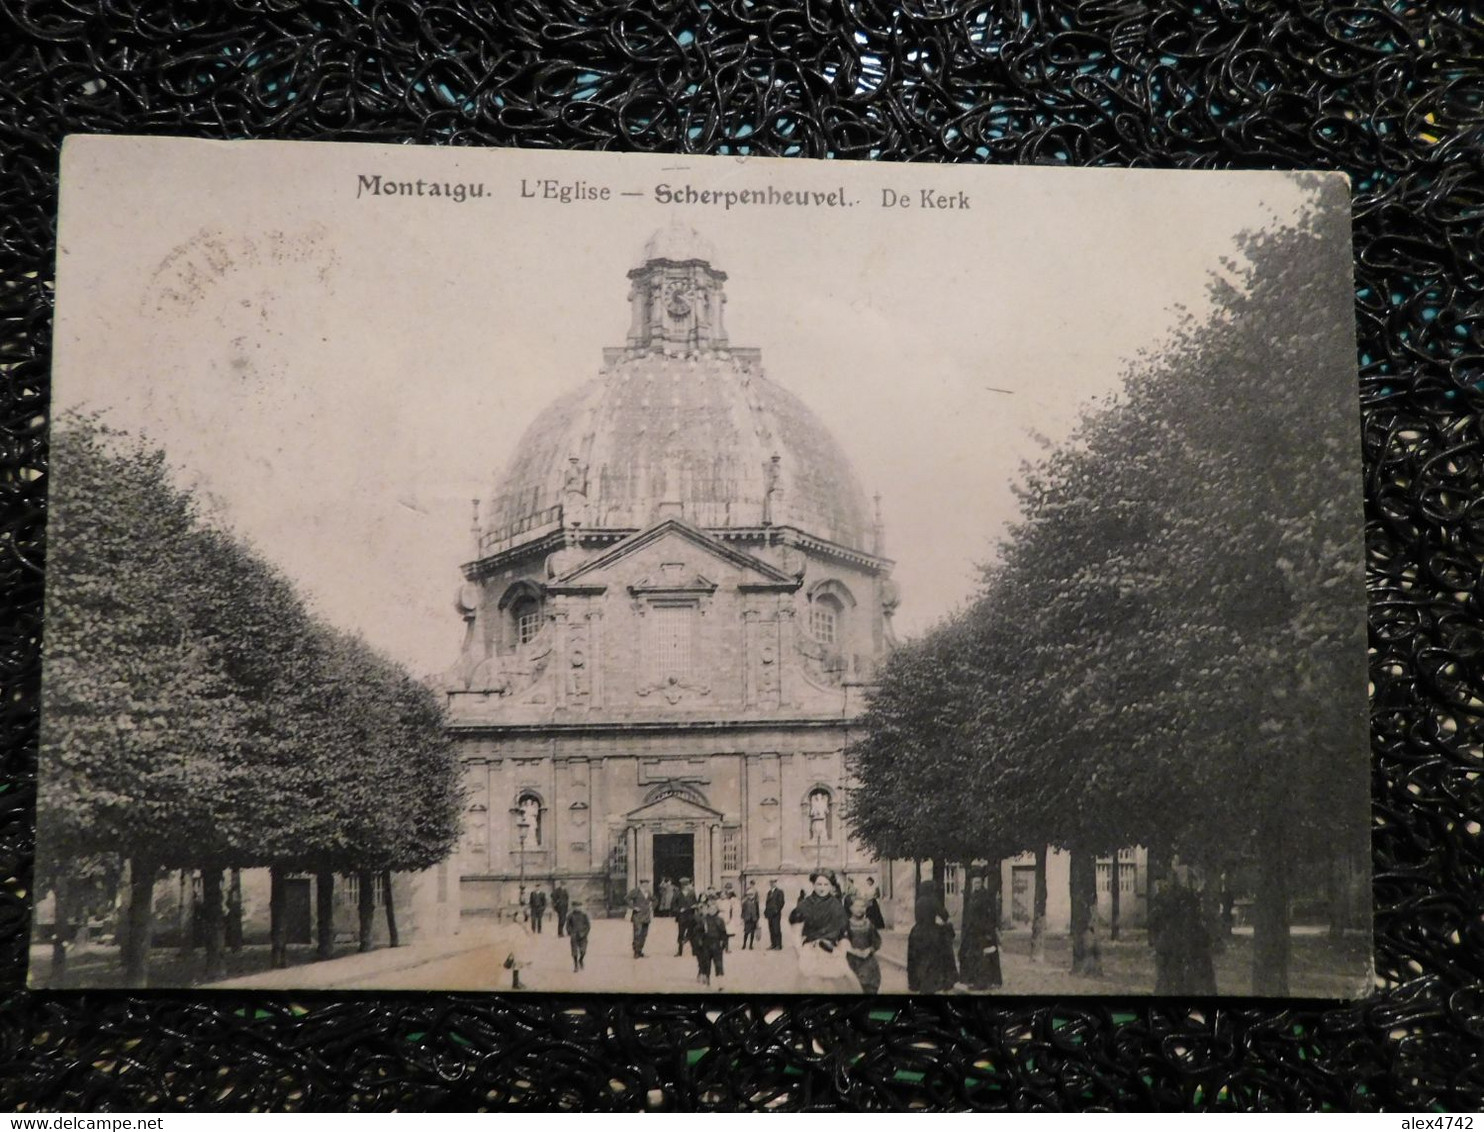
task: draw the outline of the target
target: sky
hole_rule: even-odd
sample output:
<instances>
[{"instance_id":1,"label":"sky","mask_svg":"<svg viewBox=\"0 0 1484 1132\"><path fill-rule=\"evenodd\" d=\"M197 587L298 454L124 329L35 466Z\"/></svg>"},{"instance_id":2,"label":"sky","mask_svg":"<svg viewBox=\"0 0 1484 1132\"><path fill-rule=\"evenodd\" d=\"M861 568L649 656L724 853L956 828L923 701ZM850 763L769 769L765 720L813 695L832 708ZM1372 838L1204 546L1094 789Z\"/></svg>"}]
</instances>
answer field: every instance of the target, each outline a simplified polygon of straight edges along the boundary
<instances>
[{"instance_id":1,"label":"sky","mask_svg":"<svg viewBox=\"0 0 1484 1132\"><path fill-rule=\"evenodd\" d=\"M293 143L90 137L70 139L63 155L53 413L82 408L165 449L179 482L197 492L212 515L281 567L320 614L423 674L445 671L456 660L463 626L452 604L472 548L471 499L488 500L522 433L545 403L598 375L603 347L621 345L628 327L627 276L650 233L678 218L709 240L728 279L727 327L732 345L760 347L766 375L804 400L842 444L867 495L881 493L888 552L903 594L895 628L910 638L966 602L1016 510L1011 486L1024 462L1070 436L1082 409L1116 392L1129 358L1158 346L1184 309L1207 314L1206 286L1243 231L1294 216L1307 198L1285 173L1033 169ZM796 206L661 202L660 185L707 191L836 191L844 203ZM480 197L431 196L431 187L481 186ZM409 195L367 188L411 184Z\"/></svg>"}]
</instances>

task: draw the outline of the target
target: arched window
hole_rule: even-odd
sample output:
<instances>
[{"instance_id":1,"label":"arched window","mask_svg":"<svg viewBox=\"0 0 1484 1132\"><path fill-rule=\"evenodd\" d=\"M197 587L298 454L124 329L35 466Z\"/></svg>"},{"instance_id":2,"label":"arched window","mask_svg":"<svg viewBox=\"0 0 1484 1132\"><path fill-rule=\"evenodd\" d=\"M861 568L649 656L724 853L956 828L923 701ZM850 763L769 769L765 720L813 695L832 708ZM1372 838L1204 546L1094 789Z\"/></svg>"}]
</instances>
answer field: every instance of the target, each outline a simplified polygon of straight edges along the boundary
<instances>
[{"instance_id":1,"label":"arched window","mask_svg":"<svg viewBox=\"0 0 1484 1132\"><path fill-rule=\"evenodd\" d=\"M816 640L825 645L834 646L837 642L840 624L841 608L839 600L831 594L818 596L810 605L810 633Z\"/></svg>"},{"instance_id":2,"label":"arched window","mask_svg":"<svg viewBox=\"0 0 1484 1132\"><path fill-rule=\"evenodd\" d=\"M498 604L507 626L501 633L504 649L513 650L531 642L541 633L545 623L544 595L540 587L528 580L521 580L516 582L505 591Z\"/></svg>"},{"instance_id":3,"label":"arched window","mask_svg":"<svg viewBox=\"0 0 1484 1132\"><path fill-rule=\"evenodd\" d=\"M649 805L668 797L679 797L702 807L710 808L707 798L697 787L684 783L670 780L653 787L644 796L643 805Z\"/></svg>"},{"instance_id":4,"label":"arched window","mask_svg":"<svg viewBox=\"0 0 1484 1132\"><path fill-rule=\"evenodd\" d=\"M538 599L527 596L516 601L510 609L515 631L515 641L517 645L527 644L539 634L543 623L542 605Z\"/></svg>"},{"instance_id":5,"label":"arched window","mask_svg":"<svg viewBox=\"0 0 1484 1132\"><path fill-rule=\"evenodd\" d=\"M808 597L808 627L810 635L814 640L833 650L843 648L847 642L846 620L850 611L856 604L853 596L847 587L837 579L829 578L821 581L811 588Z\"/></svg>"},{"instance_id":6,"label":"arched window","mask_svg":"<svg viewBox=\"0 0 1484 1132\"><path fill-rule=\"evenodd\" d=\"M806 802L808 821L808 836L811 841L832 841L833 805L833 796L830 790L821 784L812 788L806 797Z\"/></svg>"},{"instance_id":7,"label":"arched window","mask_svg":"<svg viewBox=\"0 0 1484 1132\"><path fill-rule=\"evenodd\" d=\"M541 848L543 841L543 828L544 808L541 798L533 791L523 791L517 796L514 817L517 838L524 827L523 847L528 849Z\"/></svg>"}]
</instances>

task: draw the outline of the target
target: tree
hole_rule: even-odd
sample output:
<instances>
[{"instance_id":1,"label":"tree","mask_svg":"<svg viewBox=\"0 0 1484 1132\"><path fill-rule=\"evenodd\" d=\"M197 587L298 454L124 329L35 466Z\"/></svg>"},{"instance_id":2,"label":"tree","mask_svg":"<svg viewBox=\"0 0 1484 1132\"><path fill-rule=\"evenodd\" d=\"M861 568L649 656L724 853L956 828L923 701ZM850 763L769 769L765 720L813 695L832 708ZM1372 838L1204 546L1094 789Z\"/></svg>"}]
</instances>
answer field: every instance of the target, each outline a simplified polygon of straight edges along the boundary
<instances>
[{"instance_id":1,"label":"tree","mask_svg":"<svg viewBox=\"0 0 1484 1132\"><path fill-rule=\"evenodd\" d=\"M38 858L41 876L67 877L90 855L114 851L128 859L130 899L124 950L127 982L145 979L153 886L162 869L201 870L207 976L221 973L226 935L224 870L266 866L274 870L275 960L282 963L282 877L287 870L367 874L365 890L385 872L427 868L445 857L456 840L461 802L458 771L437 697L359 639L317 622L283 575L230 533L204 523L189 495L173 487L163 453L104 428L96 419L71 417L54 429L52 506ZM332 893L322 885L321 924ZM55 882L65 906L69 885Z\"/></svg>"},{"instance_id":2,"label":"tree","mask_svg":"<svg viewBox=\"0 0 1484 1132\"><path fill-rule=\"evenodd\" d=\"M1353 376L1347 327L1332 314L1349 307L1342 190L1333 178L1317 181L1313 209L1297 223L1245 237L1244 261L1212 284L1216 315L1186 320L1164 347L1133 362L1121 395L1090 410L1074 438L1026 471L1019 489L1021 512L973 607L885 670L854 757L864 789L863 839L877 851L911 857L955 839L939 827L993 812L996 819L962 826L1003 847L1062 846L1081 862L1131 843L1149 846L1152 861L1178 853L1220 871L1238 854L1257 853L1260 877L1253 988L1260 993L1286 993L1288 862L1296 855L1354 849L1366 833L1365 665ZM1073 922L1085 922L1096 893L1079 868ZM879 796L911 783L913 807Z\"/></svg>"},{"instance_id":3,"label":"tree","mask_svg":"<svg viewBox=\"0 0 1484 1132\"><path fill-rule=\"evenodd\" d=\"M163 454L133 443L86 418L72 418L53 429L47 615L44 655L45 696L38 807L38 856L46 871L100 853L117 852L131 861L132 915L125 949L130 980L142 982L148 947L148 903L143 891L173 850L209 833L214 822L212 801L222 787L225 759L243 708L211 649L195 629L191 600L200 532L195 506L169 482Z\"/></svg>"}]
</instances>

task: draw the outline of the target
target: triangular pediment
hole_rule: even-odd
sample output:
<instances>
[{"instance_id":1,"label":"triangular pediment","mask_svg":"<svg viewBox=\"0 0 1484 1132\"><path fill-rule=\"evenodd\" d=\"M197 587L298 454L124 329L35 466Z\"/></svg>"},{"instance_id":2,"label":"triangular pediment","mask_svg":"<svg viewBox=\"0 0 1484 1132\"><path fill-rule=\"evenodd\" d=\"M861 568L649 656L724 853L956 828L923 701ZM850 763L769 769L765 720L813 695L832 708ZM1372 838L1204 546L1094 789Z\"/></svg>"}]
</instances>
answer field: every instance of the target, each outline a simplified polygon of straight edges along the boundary
<instances>
[{"instance_id":1,"label":"triangular pediment","mask_svg":"<svg viewBox=\"0 0 1484 1132\"><path fill-rule=\"evenodd\" d=\"M624 815L628 821L658 820L713 820L723 817L721 813L678 794L671 794L662 797L651 803L642 806Z\"/></svg>"},{"instance_id":2,"label":"triangular pediment","mask_svg":"<svg viewBox=\"0 0 1484 1132\"><path fill-rule=\"evenodd\" d=\"M801 581L762 560L725 544L682 520L670 518L632 535L550 583L551 587L573 586L596 580L624 560L668 539L679 540L717 562L744 571L742 586L766 589L794 589ZM709 579L706 566L703 560L672 576L650 572L629 587L636 592L713 592L717 584Z\"/></svg>"}]
</instances>

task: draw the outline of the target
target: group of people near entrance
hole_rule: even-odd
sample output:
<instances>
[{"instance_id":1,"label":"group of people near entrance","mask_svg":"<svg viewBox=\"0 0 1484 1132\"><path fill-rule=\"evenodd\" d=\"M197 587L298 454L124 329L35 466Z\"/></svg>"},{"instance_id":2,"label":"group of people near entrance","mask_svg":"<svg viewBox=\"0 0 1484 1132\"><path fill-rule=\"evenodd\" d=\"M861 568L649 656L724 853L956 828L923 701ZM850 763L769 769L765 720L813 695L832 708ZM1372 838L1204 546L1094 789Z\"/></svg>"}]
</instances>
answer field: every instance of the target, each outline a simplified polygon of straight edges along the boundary
<instances>
[{"instance_id":1,"label":"group of people near entrance","mask_svg":"<svg viewBox=\"0 0 1484 1132\"><path fill-rule=\"evenodd\" d=\"M832 870L820 869L810 874L810 889L802 890L785 916L787 897L775 877L762 894L752 880L738 893L732 884L698 891L690 878L662 878L656 894L644 879L627 896L633 959L645 959L651 927L658 916L672 916L676 926L676 958L689 947L697 965L697 982L710 988L713 976L725 977L725 957L740 934L739 950L762 949L761 924L767 923L767 951L790 952L796 972L794 987L799 993L878 994L882 980L879 956L885 923L874 877L859 890L848 876L843 885ZM994 902L975 889L965 902L962 941L955 956L955 930L939 890L929 882L918 889L906 957L908 990L915 993L944 993L963 983L971 989L988 989L1002 984ZM540 884L531 889L520 909L532 933L543 934L549 912L558 937L568 937L574 973L584 970L592 922L580 899L574 899L560 882L552 883L549 894Z\"/></svg>"},{"instance_id":2,"label":"group of people near entrance","mask_svg":"<svg viewBox=\"0 0 1484 1132\"><path fill-rule=\"evenodd\" d=\"M756 883L749 880L740 896L731 885L699 892L688 877L675 881L662 877L657 895L652 895L646 880L628 894L634 958L643 958L648 931L656 915L672 915L676 923L676 957L689 946L697 962L697 981L710 987L712 975L724 976L724 958L739 927L742 951L759 948L761 922L767 922L769 951L784 951L784 910L788 901L776 878L770 881L765 895L758 892ZM880 990L881 976L878 959L884 922L874 878L868 878L864 891L857 891L847 879L844 889L832 871L818 870L810 876L812 891L801 891L798 901L788 914L801 991L874 994Z\"/></svg>"}]
</instances>

